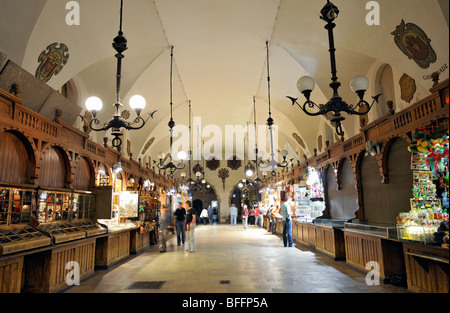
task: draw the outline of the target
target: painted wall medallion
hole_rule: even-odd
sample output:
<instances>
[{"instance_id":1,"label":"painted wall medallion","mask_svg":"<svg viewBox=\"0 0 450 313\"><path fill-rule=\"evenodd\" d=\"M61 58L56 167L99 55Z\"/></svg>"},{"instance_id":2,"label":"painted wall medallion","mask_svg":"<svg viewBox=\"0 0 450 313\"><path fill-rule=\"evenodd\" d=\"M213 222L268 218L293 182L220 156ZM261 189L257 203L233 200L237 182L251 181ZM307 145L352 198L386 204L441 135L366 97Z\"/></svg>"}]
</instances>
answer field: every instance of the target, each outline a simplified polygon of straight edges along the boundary
<instances>
[{"instance_id":1,"label":"painted wall medallion","mask_svg":"<svg viewBox=\"0 0 450 313\"><path fill-rule=\"evenodd\" d=\"M302 139L297 133L293 133L292 135L293 137L300 146L304 149L306 148L306 147Z\"/></svg>"},{"instance_id":2,"label":"painted wall medallion","mask_svg":"<svg viewBox=\"0 0 450 313\"><path fill-rule=\"evenodd\" d=\"M142 152L142 154L145 154L149 148L153 143L155 141L155 137L152 137L144 146Z\"/></svg>"},{"instance_id":3,"label":"painted wall medallion","mask_svg":"<svg viewBox=\"0 0 450 313\"><path fill-rule=\"evenodd\" d=\"M34 76L45 83L49 81L53 76L59 74L65 64L67 64L69 58L68 47L64 44L53 43L48 46L46 50L42 51L38 59L39 65Z\"/></svg>"},{"instance_id":4,"label":"painted wall medallion","mask_svg":"<svg viewBox=\"0 0 450 313\"><path fill-rule=\"evenodd\" d=\"M432 47L430 43L431 41L423 30L418 26L412 23L405 23L403 19L400 24L397 26L395 31L391 33L394 37L394 41L399 48L409 59L413 59L421 68L425 69L429 67L431 63L436 62L437 58L436 54Z\"/></svg>"},{"instance_id":5,"label":"painted wall medallion","mask_svg":"<svg viewBox=\"0 0 450 313\"><path fill-rule=\"evenodd\" d=\"M417 89L415 82L413 78L406 74L403 74L399 81L400 86L401 90L401 99L409 103L411 102L415 93Z\"/></svg>"}]
</instances>

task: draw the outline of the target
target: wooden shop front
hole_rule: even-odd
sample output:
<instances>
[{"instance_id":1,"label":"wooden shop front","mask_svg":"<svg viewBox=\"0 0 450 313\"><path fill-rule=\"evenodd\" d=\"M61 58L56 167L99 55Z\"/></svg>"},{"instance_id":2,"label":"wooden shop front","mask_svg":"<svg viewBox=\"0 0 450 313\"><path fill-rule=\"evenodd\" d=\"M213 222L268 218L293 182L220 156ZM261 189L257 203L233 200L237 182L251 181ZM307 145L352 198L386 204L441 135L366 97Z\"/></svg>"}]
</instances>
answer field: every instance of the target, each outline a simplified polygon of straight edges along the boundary
<instances>
[{"instance_id":1,"label":"wooden shop front","mask_svg":"<svg viewBox=\"0 0 450 313\"><path fill-rule=\"evenodd\" d=\"M417 133L422 128L426 129L430 141L440 140L448 135L449 101L449 80L433 85L429 96L397 113L391 107L387 113L369 124L362 126L361 133L351 138L326 145L325 151L310 158L305 158L305 163L279 174L267 183L285 186L301 182L311 166L317 169L325 186L326 209L320 219L346 219L345 227L331 227L309 223L293 222L293 236L298 243L328 254L333 257L338 256L331 251L340 251L339 256L344 257L347 264L365 272L374 271L374 263L378 266L380 276L387 282L394 276L404 278L409 290L416 292L448 292L449 279L448 244L434 246L433 235L436 231L437 224L445 220L436 210L439 206L434 199L429 200L425 205L430 215L422 223L418 231L411 226L410 213L414 215L422 203L412 194L417 188L418 175L416 166L422 163L414 161L415 155L409 151L410 146L416 145ZM433 176L440 176L433 171Z\"/></svg>"},{"instance_id":2,"label":"wooden shop front","mask_svg":"<svg viewBox=\"0 0 450 313\"><path fill-rule=\"evenodd\" d=\"M126 159L117 151L106 145L101 146L89 140L89 135L61 121L61 112L57 112L55 120L50 120L24 107L21 99L0 89L0 289L0 293L37 292L56 292L68 287L66 275L73 270L79 270L80 280L95 274L95 265L108 265L130 254L130 251L138 251L148 246L150 242L149 233L138 231L140 224L135 222L128 230L113 232L105 225L98 222L96 186L112 186L114 182L113 164L121 162L124 168L123 175L125 181L133 176L137 189L142 188L138 181L152 180L156 193L162 185L165 189L173 183L169 180L156 174L150 169L131 159Z\"/></svg>"}]
</instances>

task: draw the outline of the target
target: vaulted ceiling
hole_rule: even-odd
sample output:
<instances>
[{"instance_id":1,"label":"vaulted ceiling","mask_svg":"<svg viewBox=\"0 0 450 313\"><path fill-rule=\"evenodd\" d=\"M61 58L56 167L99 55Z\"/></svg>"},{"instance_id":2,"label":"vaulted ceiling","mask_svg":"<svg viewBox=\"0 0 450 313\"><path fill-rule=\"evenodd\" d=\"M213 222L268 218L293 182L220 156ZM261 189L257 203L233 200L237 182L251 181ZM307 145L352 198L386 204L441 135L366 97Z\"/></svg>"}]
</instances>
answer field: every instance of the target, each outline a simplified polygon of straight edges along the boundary
<instances>
[{"instance_id":1,"label":"vaulted ceiling","mask_svg":"<svg viewBox=\"0 0 450 313\"><path fill-rule=\"evenodd\" d=\"M224 131L225 125L245 125L253 122L253 97L256 97L257 124L263 125L268 116L268 101L266 47L265 41L269 41L272 115L279 128L279 149L289 148L292 157L311 156L318 145L318 136L331 143L335 142L334 130L324 117L308 117L289 101L285 96L300 96L295 86L299 77L307 74L315 78L317 86L311 97L318 103L324 103L331 95L328 37L318 13L327 1L289 0L124 0L123 27L128 46L123 63L122 96L124 108L129 110L128 100L134 93L146 97L147 106L142 115L159 110L143 129L125 134L124 138L130 140L134 158L156 157L159 152L167 152L169 145L169 90L170 46L174 46L174 77L173 83L174 119L177 124L188 125L188 102L192 103L192 116L201 118L202 127L212 123ZM353 103L356 99L349 86L351 79L358 74L366 74L371 84L367 96L373 96L380 88L380 70L388 63L392 69L393 92L391 99L383 99L381 106L388 100L394 101L397 111L426 96L432 83L426 76L448 64L448 0L378 0L380 25L367 25L366 16L372 12L366 0L333 0L340 11L335 30L338 76L342 84L340 91L342 97ZM55 0L0 0L0 51L33 75L38 65L38 56L52 42L67 44L71 56L61 72L49 81L48 85L58 90L68 81L74 89L76 101L81 108L87 98L94 95L103 99L103 108L98 117L105 121L113 115L116 62L111 44L118 31L120 0L77 0L80 7L80 25L68 25L65 17L72 11L65 8L69 1ZM392 33L402 21L418 25L429 37L438 59L424 70L401 52L395 43ZM411 103L402 101L399 80L405 72L417 83L417 91ZM360 131L358 117L348 117L344 124L347 139ZM156 138L150 148L142 155L143 146L152 138ZM92 138L101 144L104 134L92 133ZM370 112L370 120L377 118L381 109ZM304 148L293 137L294 132L304 141ZM444 70L440 79L448 79L448 70ZM78 119L74 126L80 127Z\"/></svg>"}]
</instances>

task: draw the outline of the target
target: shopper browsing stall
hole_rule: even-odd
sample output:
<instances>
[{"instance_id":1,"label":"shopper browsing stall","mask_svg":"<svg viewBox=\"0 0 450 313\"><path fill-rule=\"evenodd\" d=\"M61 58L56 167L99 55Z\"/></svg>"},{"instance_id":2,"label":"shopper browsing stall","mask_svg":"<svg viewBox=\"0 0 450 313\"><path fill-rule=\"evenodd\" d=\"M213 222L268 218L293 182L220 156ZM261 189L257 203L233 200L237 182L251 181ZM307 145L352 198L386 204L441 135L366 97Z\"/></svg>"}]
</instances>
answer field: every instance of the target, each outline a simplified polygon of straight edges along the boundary
<instances>
[{"instance_id":1,"label":"shopper browsing stall","mask_svg":"<svg viewBox=\"0 0 450 313\"><path fill-rule=\"evenodd\" d=\"M283 224L283 242L285 247L289 246L290 247L294 246L293 245L292 228L292 213L289 201L286 197L286 196L285 192L281 193L281 203L282 201L280 212L282 216Z\"/></svg>"}]
</instances>

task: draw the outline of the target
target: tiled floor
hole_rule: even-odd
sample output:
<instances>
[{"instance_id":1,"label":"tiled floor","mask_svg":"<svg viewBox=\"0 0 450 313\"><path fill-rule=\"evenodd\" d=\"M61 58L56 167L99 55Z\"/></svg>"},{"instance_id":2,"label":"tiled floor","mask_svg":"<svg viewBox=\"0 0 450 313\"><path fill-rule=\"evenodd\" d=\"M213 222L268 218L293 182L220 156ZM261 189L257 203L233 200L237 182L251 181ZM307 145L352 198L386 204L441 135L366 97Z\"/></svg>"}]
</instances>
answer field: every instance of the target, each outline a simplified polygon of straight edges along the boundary
<instances>
[{"instance_id":1,"label":"tiled floor","mask_svg":"<svg viewBox=\"0 0 450 313\"><path fill-rule=\"evenodd\" d=\"M174 293L406 293L407 289L384 284L370 286L366 284L366 274L350 267L343 261L334 261L325 256L299 245L295 248L285 248L280 237L269 234L266 230L255 226L250 226L245 232L241 225L233 226L221 225L198 225L195 236L197 252L193 253L185 252L182 246L176 246L175 236L170 239L170 249L165 253L159 253L158 247L154 246L148 248L141 253L108 270L98 270L93 277L70 289L67 293L125 293L129 292ZM160 289L127 289L133 282L160 281L165 282Z\"/></svg>"}]
</instances>

